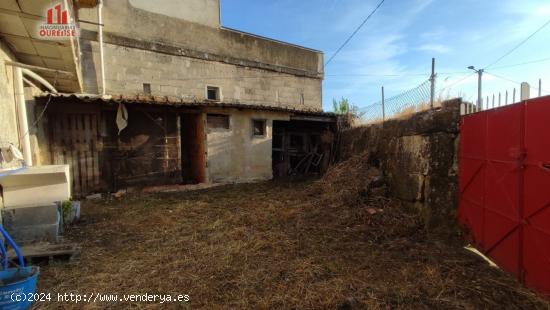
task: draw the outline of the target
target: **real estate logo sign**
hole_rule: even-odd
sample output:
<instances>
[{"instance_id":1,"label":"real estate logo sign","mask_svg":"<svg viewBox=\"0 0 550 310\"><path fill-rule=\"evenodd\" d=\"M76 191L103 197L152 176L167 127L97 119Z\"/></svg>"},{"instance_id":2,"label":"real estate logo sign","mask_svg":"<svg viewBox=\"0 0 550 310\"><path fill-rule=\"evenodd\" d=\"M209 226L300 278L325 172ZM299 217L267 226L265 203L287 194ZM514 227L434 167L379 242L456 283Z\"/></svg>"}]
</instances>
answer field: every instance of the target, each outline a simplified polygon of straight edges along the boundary
<instances>
[{"instance_id":1,"label":"real estate logo sign","mask_svg":"<svg viewBox=\"0 0 550 310\"><path fill-rule=\"evenodd\" d=\"M42 23L39 28L39 37L47 39L57 39L68 38L77 36L77 29L75 23L69 20L69 13L67 9L62 7L64 6L60 3L48 8L46 14L47 18L46 23Z\"/></svg>"}]
</instances>

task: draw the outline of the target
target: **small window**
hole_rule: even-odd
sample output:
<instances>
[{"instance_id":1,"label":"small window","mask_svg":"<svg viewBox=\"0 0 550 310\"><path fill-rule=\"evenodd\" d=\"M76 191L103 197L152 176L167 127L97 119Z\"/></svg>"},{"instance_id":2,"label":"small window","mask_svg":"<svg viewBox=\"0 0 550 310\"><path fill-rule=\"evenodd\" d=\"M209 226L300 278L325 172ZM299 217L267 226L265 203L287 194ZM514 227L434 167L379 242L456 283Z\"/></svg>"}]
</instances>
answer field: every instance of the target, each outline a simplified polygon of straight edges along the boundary
<instances>
[{"instance_id":1,"label":"small window","mask_svg":"<svg viewBox=\"0 0 550 310\"><path fill-rule=\"evenodd\" d=\"M207 117L207 127L210 129L229 129L230 127L230 122L229 117L228 115L220 114L208 114Z\"/></svg>"},{"instance_id":2,"label":"small window","mask_svg":"<svg viewBox=\"0 0 550 310\"><path fill-rule=\"evenodd\" d=\"M221 96L220 95L220 88L218 87L211 86L207 86L207 99L209 100L216 101L220 101Z\"/></svg>"},{"instance_id":3,"label":"small window","mask_svg":"<svg viewBox=\"0 0 550 310\"><path fill-rule=\"evenodd\" d=\"M265 136L266 132L266 121L264 120L253 120L253 135L256 136Z\"/></svg>"},{"instance_id":4,"label":"small window","mask_svg":"<svg viewBox=\"0 0 550 310\"><path fill-rule=\"evenodd\" d=\"M143 93L147 95L151 95L151 84L149 83L143 83Z\"/></svg>"}]
</instances>

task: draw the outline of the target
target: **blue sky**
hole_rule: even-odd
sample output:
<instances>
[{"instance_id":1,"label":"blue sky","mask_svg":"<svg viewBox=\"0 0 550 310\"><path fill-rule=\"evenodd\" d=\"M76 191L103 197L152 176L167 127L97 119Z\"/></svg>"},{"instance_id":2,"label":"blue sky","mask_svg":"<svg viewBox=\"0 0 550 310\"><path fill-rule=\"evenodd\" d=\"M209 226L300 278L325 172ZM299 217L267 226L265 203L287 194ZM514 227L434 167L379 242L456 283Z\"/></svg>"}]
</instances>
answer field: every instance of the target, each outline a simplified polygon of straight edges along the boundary
<instances>
[{"instance_id":1,"label":"blue sky","mask_svg":"<svg viewBox=\"0 0 550 310\"><path fill-rule=\"evenodd\" d=\"M326 110L331 110L332 98L347 97L360 108L380 100L380 87L384 86L388 97L417 86L428 78L432 57L436 57L438 77L438 95L444 98L460 96L473 102L477 97L477 76L464 77L468 75L467 66L484 67L504 54L550 19L550 0L387 0L384 4L340 54L325 69L326 76L323 85L323 105ZM327 60L377 4L380 0L222 0L222 25L323 51ZM550 60L531 64L504 68L503 67L541 59L550 58L550 24L516 51L487 71L500 77L486 74L484 78L484 96L519 87L516 83L508 81L504 78L519 82L525 81L538 88L538 79L542 78L544 94L550 94Z\"/></svg>"}]
</instances>

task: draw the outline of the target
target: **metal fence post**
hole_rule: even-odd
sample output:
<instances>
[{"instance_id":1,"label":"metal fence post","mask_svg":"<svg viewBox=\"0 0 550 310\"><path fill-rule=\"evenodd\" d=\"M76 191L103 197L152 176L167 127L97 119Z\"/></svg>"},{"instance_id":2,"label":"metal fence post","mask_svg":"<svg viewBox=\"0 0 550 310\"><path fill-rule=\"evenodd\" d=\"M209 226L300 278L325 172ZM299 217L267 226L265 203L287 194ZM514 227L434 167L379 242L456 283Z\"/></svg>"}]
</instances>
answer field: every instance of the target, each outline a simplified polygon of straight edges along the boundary
<instances>
[{"instance_id":1,"label":"metal fence post","mask_svg":"<svg viewBox=\"0 0 550 310\"><path fill-rule=\"evenodd\" d=\"M383 123L385 120L385 102L384 89L383 85L381 89L382 97L382 113Z\"/></svg>"},{"instance_id":2,"label":"metal fence post","mask_svg":"<svg viewBox=\"0 0 550 310\"><path fill-rule=\"evenodd\" d=\"M430 79L430 108L433 109L434 107L435 88L435 58L432 58L432 69Z\"/></svg>"},{"instance_id":3,"label":"metal fence post","mask_svg":"<svg viewBox=\"0 0 550 310\"><path fill-rule=\"evenodd\" d=\"M505 105L508 105L508 92L506 89L505 100Z\"/></svg>"}]
</instances>

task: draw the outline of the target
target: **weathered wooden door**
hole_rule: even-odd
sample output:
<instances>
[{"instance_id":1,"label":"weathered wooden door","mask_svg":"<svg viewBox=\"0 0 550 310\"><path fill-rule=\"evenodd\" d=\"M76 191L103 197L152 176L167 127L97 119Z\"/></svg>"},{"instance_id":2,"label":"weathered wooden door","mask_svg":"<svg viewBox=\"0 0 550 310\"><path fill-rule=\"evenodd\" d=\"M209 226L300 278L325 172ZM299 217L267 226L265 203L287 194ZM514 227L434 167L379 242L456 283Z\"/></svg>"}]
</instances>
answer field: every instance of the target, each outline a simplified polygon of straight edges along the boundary
<instances>
[{"instance_id":1,"label":"weathered wooden door","mask_svg":"<svg viewBox=\"0 0 550 310\"><path fill-rule=\"evenodd\" d=\"M48 118L50 130L51 152L51 160L53 164L69 164L72 180L72 193L73 197L81 197L91 193L101 191L103 187L100 178L100 155L102 148L101 138L99 133L100 123L100 114L99 109L89 108L78 108L75 106L62 109L53 109L49 114Z\"/></svg>"}]
</instances>

